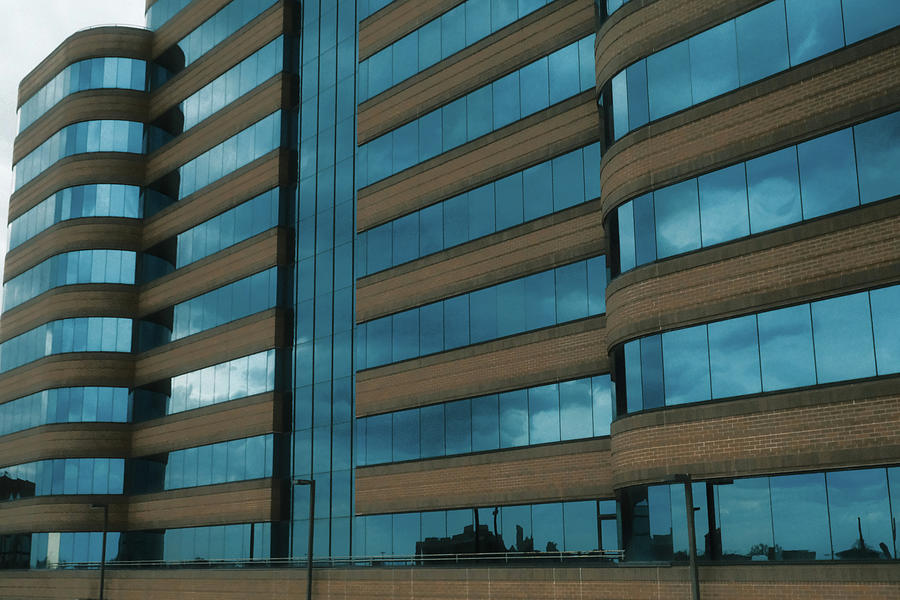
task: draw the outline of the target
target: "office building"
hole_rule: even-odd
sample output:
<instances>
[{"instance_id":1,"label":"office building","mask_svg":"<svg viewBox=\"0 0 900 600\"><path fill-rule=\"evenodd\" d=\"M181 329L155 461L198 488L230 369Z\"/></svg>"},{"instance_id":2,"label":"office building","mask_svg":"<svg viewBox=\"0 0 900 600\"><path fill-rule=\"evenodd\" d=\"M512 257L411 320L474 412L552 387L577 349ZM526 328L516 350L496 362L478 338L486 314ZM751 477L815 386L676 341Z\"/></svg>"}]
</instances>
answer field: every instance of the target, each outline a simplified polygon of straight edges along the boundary
<instances>
[{"instance_id":1,"label":"office building","mask_svg":"<svg viewBox=\"0 0 900 600\"><path fill-rule=\"evenodd\" d=\"M0 597L98 598L101 561L106 597L286 598L305 594L307 541L313 537L314 597L407 598L691 598L694 556L701 598L896 598L900 591L900 241L900 6L893 0L148 0L147 28L103 27L76 32L21 81L0 337Z\"/></svg>"}]
</instances>

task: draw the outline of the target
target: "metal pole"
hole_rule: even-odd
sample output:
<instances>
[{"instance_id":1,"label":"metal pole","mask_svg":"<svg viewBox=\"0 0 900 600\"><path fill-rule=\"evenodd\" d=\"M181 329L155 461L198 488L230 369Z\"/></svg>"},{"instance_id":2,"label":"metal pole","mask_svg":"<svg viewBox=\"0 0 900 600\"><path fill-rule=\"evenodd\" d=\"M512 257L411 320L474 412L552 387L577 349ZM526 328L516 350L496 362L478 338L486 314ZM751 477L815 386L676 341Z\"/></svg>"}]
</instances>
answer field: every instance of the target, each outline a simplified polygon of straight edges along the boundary
<instances>
[{"instance_id":1,"label":"metal pole","mask_svg":"<svg viewBox=\"0 0 900 600\"><path fill-rule=\"evenodd\" d=\"M314 527L315 505L315 480L309 480L310 490L309 508L310 507L308 539L308 553L307 576L307 600L312 600L312 587L313 565L313 539Z\"/></svg>"},{"instance_id":2,"label":"metal pole","mask_svg":"<svg viewBox=\"0 0 900 600\"><path fill-rule=\"evenodd\" d=\"M105 577L106 557L107 535L108 531L109 509L109 504L96 504L91 506L92 509L103 508L104 512L104 516L102 538L101 561L100 568L100 583L99 600L104 600Z\"/></svg>"},{"instance_id":3,"label":"metal pole","mask_svg":"<svg viewBox=\"0 0 900 600\"><path fill-rule=\"evenodd\" d=\"M697 554L694 517L694 502L693 498L692 485L689 477L684 482L685 489L687 532L689 540L689 560L691 576L691 582L692 600L700 600L699 577L697 562Z\"/></svg>"}]
</instances>

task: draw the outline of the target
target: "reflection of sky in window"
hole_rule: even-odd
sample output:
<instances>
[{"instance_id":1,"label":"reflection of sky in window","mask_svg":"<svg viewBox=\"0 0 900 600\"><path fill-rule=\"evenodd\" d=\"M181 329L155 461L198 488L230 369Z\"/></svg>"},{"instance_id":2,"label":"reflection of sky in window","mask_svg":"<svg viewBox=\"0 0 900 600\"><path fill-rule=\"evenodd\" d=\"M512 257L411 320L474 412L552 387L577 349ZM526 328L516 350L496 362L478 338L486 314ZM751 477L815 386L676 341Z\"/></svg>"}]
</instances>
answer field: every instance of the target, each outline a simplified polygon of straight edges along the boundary
<instances>
[{"instance_id":1,"label":"reflection of sky in window","mask_svg":"<svg viewBox=\"0 0 900 600\"><path fill-rule=\"evenodd\" d=\"M710 399L709 358L706 325L662 333L666 405L673 405Z\"/></svg>"},{"instance_id":2,"label":"reflection of sky in window","mask_svg":"<svg viewBox=\"0 0 900 600\"><path fill-rule=\"evenodd\" d=\"M734 555L758 558L763 555L759 551L773 546L769 485L768 478L737 480L732 484L718 486L719 515L722 537L723 555ZM751 556L751 550L756 551Z\"/></svg>"},{"instance_id":3,"label":"reflection of sky in window","mask_svg":"<svg viewBox=\"0 0 900 600\"><path fill-rule=\"evenodd\" d=\"M800 192L797 167L796 148L791 147L747 162L747 175L748 179L751 229L754 233L771 229L801 220Z\"/></svg>"},{"instance_id":4,"label":"reflection of sky in window","mask_svg":"<svg viewBox=\"0 0 900 600\"><path fill-rule=\"evenodd\" d=\"M535 444L559 441L560 437L559 406L558 388L556 384L533 388L528 390L529 406L530 442Z\"/></svg>"},{"instance_id":5,"label":"reflection of sky in window","mask_svg":"<svg viewBox=\"0 0 900 600\"><path fill-rule=\"evenodd\" d=\"M811 303L815 347L816 365L818 382L822 383L873 376L875 375L875 361L868 293L865 292Z\"/></svg>"},{"instance_id":6,"label":"reflection of sky in window","mask_svg":"<svg viewBox=\"0 0 900 600\"><path fill-rule=\"evenodd\" d=\"M860 526L866 548L881 554L880 544L885 544L889 549L892 544L892 533L886 475L885 469L870 469L864 470L831 472L827 474L828 497L835 558L841 558L840 553L858 547Z\"/></svg>"},{"instance_id":7,"label":"reflection of sky in window","mask_svg":"<svg viewBox=\"0 0 900 600\"><path fill-rule=\"evenodd\" d=\"M792 65L796 65L842 47L844 43L841 7L841 0L822 0L812 3L807 0L786 0L789 46Z\"/></svg>"},{"instance_id":8,"label":"reflection of sky in window","mask_svg":"<svg viewBox=\"0 0 900 600\"><path fill-rule=\"evenodd\" d=\"M878 374L882 375L900 372L900 338L897 334L900 330L900 286L889 287L871 291L870 294L873 317Z\"/></svg>"},{"instance_id":9,"label":"reflection of sky in window","mask_svg":"<svg viewBox=\"0 0 900 600\"><path fill-rule=\"evenodd\" d=\"M761 382L756 317L752 315L709 324L708 331L710 350L711 384L713 398L720 398L755 393L761 391Z\"/></svg>"},{"instance_id":10,"label":"reflection of sky in window","mask_svg":"<svg viewBox=\"0 0 900 600\"><path fill-rule=\"evenodd\" d=\"M771 478L772 510L775 539L775 544L781 548L785 560L831 559L831 541L829 531L828 515L824 474L818 473L776 477ZM803 551L815 552L815 556L804 556ZM796 555L788 554L793 551L798 551Z\"/></svg>"},{"instance_id":11,"label":"reflection of sky in window","mask_svg":"<svg viewBox=\"0 0 900 600\"><path fill-rule=\"evenodd\" d=\"M763 390L768 391L816 384L809 305L800 305L759 314L758 318L763 384Z\"/></svg>"}]
</instances>

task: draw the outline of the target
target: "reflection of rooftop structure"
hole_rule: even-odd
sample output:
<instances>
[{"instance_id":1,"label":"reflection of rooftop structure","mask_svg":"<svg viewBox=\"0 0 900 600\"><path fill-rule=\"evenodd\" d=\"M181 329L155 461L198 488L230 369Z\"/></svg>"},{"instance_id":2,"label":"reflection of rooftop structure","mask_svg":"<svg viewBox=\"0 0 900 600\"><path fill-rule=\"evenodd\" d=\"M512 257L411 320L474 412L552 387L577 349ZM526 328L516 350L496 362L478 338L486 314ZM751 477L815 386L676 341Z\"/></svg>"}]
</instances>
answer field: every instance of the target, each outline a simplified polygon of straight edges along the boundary
<instances>
[{"instance_id":1,"label":"reflection of rooftop structure","mask_svg":"<svg viewBox=\"0 0 900 600\"><path fill-rule=\"evenodd\" d=\"M416 543L416 554L420 556L480 553L504 553L506 549L501 536L491 532L487 525L479 525L477 533L472 525L466 525L462 532L448 537L440 538L428 538Z\"/></svg>"},{"instance_id":2,"label":"reflection of rooftop structure","mask_svg":"<svg viewBox=\"0 0 900 600\"><path fill-rule=\"evenodd\" d=\"M36 483L25 479L13 478L5 474L0 477L0 500L11 500L34 497L36 489Z\"/></svg>"}]
</instances>

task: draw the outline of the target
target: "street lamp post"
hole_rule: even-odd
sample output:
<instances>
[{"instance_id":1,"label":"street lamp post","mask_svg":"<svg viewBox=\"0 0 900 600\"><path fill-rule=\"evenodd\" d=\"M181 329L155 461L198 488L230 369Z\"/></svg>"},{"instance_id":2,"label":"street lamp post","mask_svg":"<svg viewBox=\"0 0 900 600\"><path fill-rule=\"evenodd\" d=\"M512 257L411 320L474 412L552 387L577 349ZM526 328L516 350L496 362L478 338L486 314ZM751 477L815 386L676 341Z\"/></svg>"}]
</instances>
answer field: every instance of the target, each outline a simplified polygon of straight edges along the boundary
<instances>
[{"instance_id":1,"label":"street lamp post","mask_svg":"<svg viewBox=\"0 0 900 600\"><path fill-rule=\"evenodd\" d=\"M105 574L106 561L107 539L109 512L109 505L105 503L101 504L92 504L91 509L103 509L104 515L102 538L101 560L100 569L100 581L99 600L104 600Z\"/></svg>"},{"instance_id":2,"label":"street lamp post","mask_svg":"<svg viewBox=\"0 0 900 600\"><path fill-rule=\"evenodd\" d=\"M309 504L308 547L307 572L307 600L312 600L313 549L314 520L315 512L315 480L311 479L296 479L293 481L294 485L310 485Z\"/></svg>"},{"instance_id":3,"label":"street lamp post","mask_svg":"<svg viewBox=\"0 0 900 600\"><path fill-rule=\"evenodd\" d=\"M692 482L689 474L677 474L674 478L676 482L683 483L685 491L686 518L687 524L687 534L689 542L689 562L691 578L691 586L692 600L700 600L699 575L697 561L697 553L695 531L694 514L695 510L693 497Z\"/></svg>"}]
</instances>

